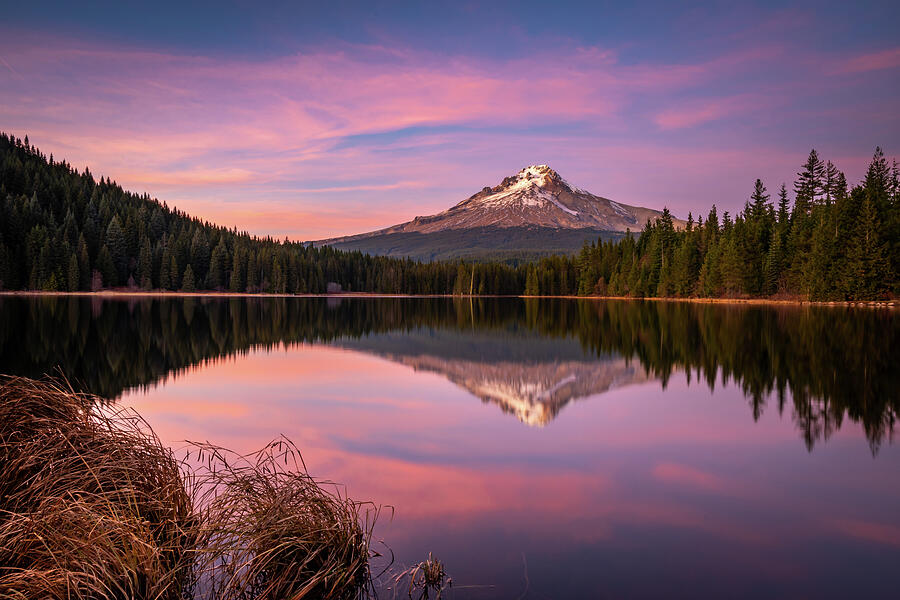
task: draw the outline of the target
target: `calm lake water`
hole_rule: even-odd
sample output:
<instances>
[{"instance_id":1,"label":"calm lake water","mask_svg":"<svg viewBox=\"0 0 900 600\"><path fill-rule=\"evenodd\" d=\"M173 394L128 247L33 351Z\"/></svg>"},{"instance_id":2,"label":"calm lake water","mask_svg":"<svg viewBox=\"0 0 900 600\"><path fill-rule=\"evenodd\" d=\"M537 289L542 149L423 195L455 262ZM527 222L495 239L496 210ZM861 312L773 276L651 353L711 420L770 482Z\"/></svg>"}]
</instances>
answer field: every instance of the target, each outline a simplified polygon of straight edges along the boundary
<instances>
[{"instance_id":1,"label":"calm lake water","mask_svg":"<svg viewBox=\"0 0 900 600\"><path fill-rule=\"evenodd\" d=\"M452 598L749 597L835 598L897 595L900 558L900 447L892 440L900 403L900 313L867 309L739 306L601 301L485 299L129 299L0 297L0 372L36 376L59 369L77 386L138 410L168 445L198 439L250 452L282 433L299 445L312 475L344 483L352 497L393 506L376 529L402 564L412 564L434 552L453 577Z\"/></svg>"}]
</instances>

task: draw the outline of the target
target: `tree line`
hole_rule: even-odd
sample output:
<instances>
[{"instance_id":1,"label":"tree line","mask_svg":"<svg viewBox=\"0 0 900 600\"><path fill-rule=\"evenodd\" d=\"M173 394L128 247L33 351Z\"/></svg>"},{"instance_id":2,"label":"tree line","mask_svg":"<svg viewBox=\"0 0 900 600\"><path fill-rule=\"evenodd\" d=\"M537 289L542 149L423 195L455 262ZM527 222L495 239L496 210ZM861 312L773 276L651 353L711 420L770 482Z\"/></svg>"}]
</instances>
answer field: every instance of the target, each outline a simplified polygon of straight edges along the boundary
<instances>
[{"instance_id":1,"label":"tree line","mask_svg":"<svg viewBox=\"0 0 900 600\"><path fill-rule=\"evenodd\" d=\"M677 226L669 211L634 235L629 232L622 240L586 244L578 255L546 257L534 262L424 262L367 255L254 235L196 219L144 194L129 193L106 177L96 181L88 169L81 172L42 153L26 139L0 134L0 289L83 291L117 287L184 291L207 290L282 293L324 293L337 284L342 290L378 293L508 295L599 295L647 297L797 297L815 300L873 300L900 294L900 188L897 163L890 164L877 148L864 180L850 189L843 173L812 150L793 184L793 203L783 183L774 202L764 183L758 179L744 209L733 217L713 206L705 218L689 215L685 227Z\"/></svg>"},{"instance_id":2,"label":"tree line","mask_svg":"<svg viewBox=\"0 0 900 600\"><path fill-rule=\"evenodd\" d=\"M830 161L824 162L813 149L794 182L794 203L790 202L787 187L782 183L774 203L763 181L758 179L742 211L733 217L726 211L720 217L714 205L705 219L688 216L686 226L677 230L667 209L656 223L649 223L636 239L628 235L622 242L587 245L576 258L580 294L658 297L799 297L814 300L873 300L897 295L900 266L900 187L897 162L889 166L881 149L877 148L863 181L849 190L844 174Z\"/></svg>"}]
</instances>

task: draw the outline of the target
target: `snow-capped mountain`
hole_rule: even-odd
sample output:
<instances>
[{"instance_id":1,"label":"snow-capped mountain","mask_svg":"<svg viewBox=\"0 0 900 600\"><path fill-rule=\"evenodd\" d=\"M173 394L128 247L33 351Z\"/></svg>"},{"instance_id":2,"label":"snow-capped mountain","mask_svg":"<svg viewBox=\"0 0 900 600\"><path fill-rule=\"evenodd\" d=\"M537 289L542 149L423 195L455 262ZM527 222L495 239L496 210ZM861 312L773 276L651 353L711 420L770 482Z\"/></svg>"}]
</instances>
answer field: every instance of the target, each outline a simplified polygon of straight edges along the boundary
<instances>
[{"instance_id":1,"label":"snow-capped mountain","mask_svg":"<svg viewBox=\"0 0 900 600\"><path fill-rule=\"evenodd\" d=\"M360 249L374 254L403 255L404 250L427 250L429 240L438 246L452 246L458 249L469 246L494 250L514 250L517 245L524 249L546 248L550 254L554 251L578 250L586 239L596 240L600 232L609 237L618 237L627 230L638 232L648 220L657 220L661 215L661 211L618 203L574 187L547 165L532 165L501 181L499 185L485 188L449 209L431 216L419 216L408 222L368 233L318 241L316 245L330 245L346 249ZM500 238L506 241L499 246L484 235L502 229ZM517 235L517 229L526 232L527 242ZM444 258L439 250L426 258ZM406 252L411 256L422 258L421 252Z\"/></svg>"}]
</instances>

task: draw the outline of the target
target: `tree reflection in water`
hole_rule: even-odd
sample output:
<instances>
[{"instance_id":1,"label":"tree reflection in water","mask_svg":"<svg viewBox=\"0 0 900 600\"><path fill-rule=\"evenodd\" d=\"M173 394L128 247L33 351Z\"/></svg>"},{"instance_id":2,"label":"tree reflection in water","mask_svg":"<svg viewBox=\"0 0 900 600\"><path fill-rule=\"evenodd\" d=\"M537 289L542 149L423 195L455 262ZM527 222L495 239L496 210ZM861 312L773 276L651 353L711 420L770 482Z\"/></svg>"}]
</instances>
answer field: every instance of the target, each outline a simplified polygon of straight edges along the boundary
<instances>
[{"instance_id":1,"label":"tree reflection in water","mask_svg":"<svg viewBox=\"0 0 900 600\"><path fill-rule=\"evenodd\" d=\"M252 349L304 343L336 344L408 362L411 348L428 332L429 346L416 355L430 358L431 367L453 380L451 373L480 364L495 369L502 363L508 378L523 368L531 374L572 361L578 364L625 362L633 379L658 378L664 386L677 372L714 390L718 382L732 380L741 386L756 420L773 400L780 414L789 408L808 449L838 430L845 419L861 423L874 453L891 436L900 405L900 318L894 310L833 307L691 304L687 303L545 299L301 298L138 298L0 297L0 372L35 377L60 371L78 388L114 400L126 389L151 386L170 375L208 361L245 353ZM546 408L551 419L568 400L600 391L601 384L580 390L558 386L566 400Z\"/></svg>"}]
</instances>

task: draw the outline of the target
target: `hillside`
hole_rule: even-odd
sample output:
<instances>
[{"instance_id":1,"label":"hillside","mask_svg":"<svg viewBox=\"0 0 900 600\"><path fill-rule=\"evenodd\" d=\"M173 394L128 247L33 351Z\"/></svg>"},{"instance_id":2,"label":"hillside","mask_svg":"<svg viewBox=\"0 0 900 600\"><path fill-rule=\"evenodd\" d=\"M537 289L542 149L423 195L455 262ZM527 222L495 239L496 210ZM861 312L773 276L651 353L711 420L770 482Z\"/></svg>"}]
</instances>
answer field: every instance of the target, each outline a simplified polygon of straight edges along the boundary
<instances>
[{"instance_id":1,"label":"hillside","mask_svg":"<svg viewBox=\"0 0 900 600\"><path fill-rule=\"evenodd\" d=\"M87 168L83 172L44 154L24 137L24 141L0 132L0 290L88 291L121 287L163 290L221 290L234 292L303 293L325 293L330 282L338 283L343 290L385 293L450 293L457 274L457 266L437 263L426 268L413 262L343 252L253 236L190 216L148 196L129 192L105 177L97 181ZM493 282L505 294L519 291L525 277L506 267Z\"/></svg>"}]
</instances>

